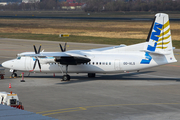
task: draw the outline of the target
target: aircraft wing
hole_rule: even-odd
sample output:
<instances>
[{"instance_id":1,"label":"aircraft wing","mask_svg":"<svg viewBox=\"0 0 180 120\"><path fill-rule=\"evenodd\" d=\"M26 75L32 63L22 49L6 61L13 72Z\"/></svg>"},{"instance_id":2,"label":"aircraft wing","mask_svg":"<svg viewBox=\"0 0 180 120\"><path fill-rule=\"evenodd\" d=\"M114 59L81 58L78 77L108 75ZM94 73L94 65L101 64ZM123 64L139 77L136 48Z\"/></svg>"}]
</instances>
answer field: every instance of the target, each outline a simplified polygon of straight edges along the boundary
<instances>
[{"instance_id":1,"label":"aircraft wing","mask_svg":"<svg viewBox=\"0 0 180 120\"><path fill-rule=\"evenodd\" d=\"M75 65L84 63L88 63L90 60L89 58L79 53L63 52L41 52L38 54L36 54L32 52L28 52L24 53L18 55L20 56L27 56L40 58L53 57L55 62L57 62L64 65Z\"/></svg>"}]
</instances>

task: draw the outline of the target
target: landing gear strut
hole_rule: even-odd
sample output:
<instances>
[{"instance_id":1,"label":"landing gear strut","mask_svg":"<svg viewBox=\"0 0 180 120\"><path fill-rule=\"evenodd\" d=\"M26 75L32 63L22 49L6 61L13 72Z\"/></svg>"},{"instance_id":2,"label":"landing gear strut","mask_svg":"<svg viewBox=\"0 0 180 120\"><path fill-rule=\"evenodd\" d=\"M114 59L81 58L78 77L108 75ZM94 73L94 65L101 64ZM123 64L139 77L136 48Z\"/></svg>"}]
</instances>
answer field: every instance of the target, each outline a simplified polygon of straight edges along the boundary
<instances>
[{"instance_id":1,"label":"landing gear strut","mask_svg":"<svg viewBox=\"0 0 180 120\"><path fill-rule=\"evenodd\" d=\"M66 74L64 75L63 76L62 82L63 81L70 81L70 75L67 74L68 71L68 65L66 65Z\"/></svg>"}]
</instances>

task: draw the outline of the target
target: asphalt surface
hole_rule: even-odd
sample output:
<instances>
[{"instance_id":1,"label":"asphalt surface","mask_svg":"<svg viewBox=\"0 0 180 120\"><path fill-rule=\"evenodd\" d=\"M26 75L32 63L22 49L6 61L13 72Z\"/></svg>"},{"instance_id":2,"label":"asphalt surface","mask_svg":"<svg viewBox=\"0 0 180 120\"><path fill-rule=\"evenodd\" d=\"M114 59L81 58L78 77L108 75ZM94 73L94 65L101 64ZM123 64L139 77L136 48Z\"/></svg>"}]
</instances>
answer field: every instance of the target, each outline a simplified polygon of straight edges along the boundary
<instances>
[{"instance_id":1,"label":"asphalt surface","mask_svg":"<svg viewBox=\"0 0 180 120\"><path fill-rule=\"evenodd\" d=\"M170 120L179 120L180 118L180 62L165 65L145 70L136 73L102 74L98 74L96 78L87 78L87 74L70 74L72 79L68 82L62 82L61 80L62 74L58 72L54 78L52 74L44 74L32 73L29 77L25 74L25 82L20 82L21 78L9 78L10 74L8 69L5 70L6 73L5 78L0 80L0 91L12 91L18 94L20 100L27 111L33 112L58 119L65 120ZM42 43L42 48L46 51L60 51L58 44L60 42L37 41L9 39L0 38L0 63L7 60L15 58L17 53L20 53L26 51L33 51L33 43L38 47ZM111 45L79 43L68 43L69 47L66 49L89 49L93 48L106 47ZM175 50L175 58L180 61L180 50ZM10 82L12 87L13 88L8 88Z\"/></svg>"}]
</instances>

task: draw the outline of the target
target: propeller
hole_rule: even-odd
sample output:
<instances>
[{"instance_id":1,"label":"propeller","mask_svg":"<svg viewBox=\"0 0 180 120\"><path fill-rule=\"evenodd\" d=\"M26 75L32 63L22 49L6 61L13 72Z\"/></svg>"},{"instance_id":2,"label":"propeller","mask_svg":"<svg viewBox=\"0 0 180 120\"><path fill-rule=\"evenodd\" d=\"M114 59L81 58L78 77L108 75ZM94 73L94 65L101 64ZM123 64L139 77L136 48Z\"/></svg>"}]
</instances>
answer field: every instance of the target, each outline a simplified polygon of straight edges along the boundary
<instances>
[{"instance_id":1,"label":"propeller","mask_svg":"<svg viewBox=\"0 0 180 120\"><path fill-rule=\"evenodd\" d=\"M33 70L30 70L30 72L34 71L34 70L36 66L36 62L38 62L38 65L41 73L41 67L38 57L37 56L35 57L36 59L34 63ZM41 44L39 47L38 52L35 45L33 45L35 53L35 54L39 54L41 49Z\"/></svg>"},{"instance_id":2,"label":"propeller","mask_svg":"<svg viewBox=\"0 0 180 120\"><path fill-rule=\"evenodd\" d=\"M64 48L64 50L61 45L62 44L59 44L61 51L64 52L66 51L66 47L67 43L65 43Z\"/></svg>"}]
</instances>

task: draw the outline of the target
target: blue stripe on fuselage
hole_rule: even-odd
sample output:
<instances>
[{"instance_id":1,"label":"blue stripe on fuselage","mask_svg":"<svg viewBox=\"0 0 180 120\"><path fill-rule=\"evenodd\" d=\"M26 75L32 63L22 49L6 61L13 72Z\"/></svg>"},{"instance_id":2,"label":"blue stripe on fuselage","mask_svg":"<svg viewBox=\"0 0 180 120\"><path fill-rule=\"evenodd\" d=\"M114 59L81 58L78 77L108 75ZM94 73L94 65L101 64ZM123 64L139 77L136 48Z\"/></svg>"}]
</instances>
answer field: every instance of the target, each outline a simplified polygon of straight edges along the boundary
<instances>
[{"instance_id":1,"label":"blue stripe on fuselage","mask_svg":"<svg viewBox=\"0 0 180 120\"><path fill-rule=\"evenodd\" d=\"M152 58L147 51L145 54L146 59L142 59L142 60L140 64L149 64L152 59Z\"/></svg>"}]
</instances>

